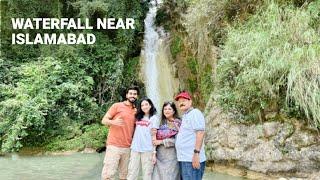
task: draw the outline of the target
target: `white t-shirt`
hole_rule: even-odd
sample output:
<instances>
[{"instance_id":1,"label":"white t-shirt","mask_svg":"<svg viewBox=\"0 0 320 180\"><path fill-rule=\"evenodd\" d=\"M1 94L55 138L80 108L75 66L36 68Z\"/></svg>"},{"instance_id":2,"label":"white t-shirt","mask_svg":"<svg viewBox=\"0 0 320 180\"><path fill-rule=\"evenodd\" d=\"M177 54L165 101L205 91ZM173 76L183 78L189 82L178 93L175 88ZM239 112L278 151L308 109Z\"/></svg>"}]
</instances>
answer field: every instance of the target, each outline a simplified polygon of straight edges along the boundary
<instances>
[{"instance_id":1,"label":"white t-shirt","mask_svg":"<svg viewBox=\"0 0 320 180\"><path fill-rule=\"evenodd\" d=\"M134 134L133 139L131 146L131 150L137 152L152 152L153 150L152 137L152 133L151 129L157 127L158 119L159 118L155 115L151 116L153 117L145 117L140 120L141 121L136 121L136 126Z\"/></svg>"},{"instance_id":2,"label":"white t-shirt","mask_svg":"<svg viewBox=\"0 0 320 180\"><path fill-rule=\"evenodd\" d=\"M182 116L182 123L180 127L180 129L176 137L176 141L175 145L177 153L177 157L178 161L188 162L192 162L192 158L194 153L196 138L196 131L204 131L205 129L205 119L201 111L200 110L191 108ZM206 158L204 148L204 144L202 144L199 155L200 157L200 163L206 161Z\"/></svg>"}]
</instances>

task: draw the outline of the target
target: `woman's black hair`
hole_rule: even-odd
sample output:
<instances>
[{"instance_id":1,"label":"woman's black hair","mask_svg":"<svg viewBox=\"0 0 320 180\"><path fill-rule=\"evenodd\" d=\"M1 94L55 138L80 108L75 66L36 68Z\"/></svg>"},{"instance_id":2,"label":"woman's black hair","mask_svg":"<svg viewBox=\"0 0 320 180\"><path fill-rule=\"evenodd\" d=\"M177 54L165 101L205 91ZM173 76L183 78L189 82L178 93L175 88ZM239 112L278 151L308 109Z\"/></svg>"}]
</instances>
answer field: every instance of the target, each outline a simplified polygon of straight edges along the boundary
<instances>
[{"instance_id":1,"label":"woman's black hair","mask_svg":"<svg viewBox=\"0 0 320 180\"><path fill-rule=\"evenodd\" d=\"M162 107L162 115L160 125L163 125L167 123L166 121L167 121L165 116L164 113L164 107L168 106L166 105L171 105L169 106L173 109L174 113L173 116L175 119L179 118L178 112L175 104L173 103L175 102L169 101L166 102L165 101Z\"/></svg>"},{"instance_id":2,"label":"woman's black hair","mask_svg":"<svg viewBox=\"0 0 320 180\"><path fill-rule=\"evenodd\" d=\"M146 101L150 104L151 108L150 107L149 117L150 117L156 114L156 112L157 112L155 107L152 101L150 101L152 100L146 97L145 97L141 99L140 100L137 107L137 112L135 116L138 121L139 121L144 117L145 113L142 111L141 106L142 102L145 101Z\"/></svg>"}]
</instances>

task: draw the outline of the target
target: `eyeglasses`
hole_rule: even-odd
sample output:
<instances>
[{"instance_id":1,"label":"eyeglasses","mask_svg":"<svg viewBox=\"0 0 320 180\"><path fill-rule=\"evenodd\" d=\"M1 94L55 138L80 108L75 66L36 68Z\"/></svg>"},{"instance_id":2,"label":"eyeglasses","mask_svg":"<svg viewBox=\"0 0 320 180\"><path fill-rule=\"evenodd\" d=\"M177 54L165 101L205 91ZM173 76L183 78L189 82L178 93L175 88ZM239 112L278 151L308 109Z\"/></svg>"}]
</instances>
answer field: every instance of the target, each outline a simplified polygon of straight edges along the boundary
<instances>
[{"instance_id":1,"label":"eyeglasses","mask_svg":"<svg viewBox=\"0 0 320 180\"><path fill-rule=\"evenodd\" d=\"M167 101L163 103L166 105L169 104L171 105L175 103L172 101Z\"/></svg>"}]
</instances>

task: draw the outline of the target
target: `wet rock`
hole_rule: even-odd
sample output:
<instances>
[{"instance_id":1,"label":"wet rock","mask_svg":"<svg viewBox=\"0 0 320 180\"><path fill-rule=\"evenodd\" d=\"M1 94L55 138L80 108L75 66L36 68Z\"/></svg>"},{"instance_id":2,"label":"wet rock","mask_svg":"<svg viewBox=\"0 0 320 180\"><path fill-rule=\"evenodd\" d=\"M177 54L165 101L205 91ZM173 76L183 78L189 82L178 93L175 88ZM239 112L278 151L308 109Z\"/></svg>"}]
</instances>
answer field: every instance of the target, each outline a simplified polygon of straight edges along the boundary
<instances>
[{"instance_id":1,"label":"wet rock","mask_svg":"<svg viewBox=\"0 0 320 180\"><path fill-rule=\"evenodd\" d=\"M295 171L296 164L295 163L291 161L281 162L263 161L254 161L249 168L250 170L254 170L255 171L264 173L277 172L284 172Z\"/></svg>"},{"instance_id":2,"label":"wet rock","mask_svg":"<svg viewBox=\"0 0 320 180\"><path fill-rule=\"evenodd\" d=\"M310 177L310 180L319 180L320 178L320 172L316 172L318 173L312 173Z\"/></svg>"},{"instance_id":3,"label":"wet rock","mask_svg":"<svg viewBox=\"0 0 320 180\"><path fill-rule=\"evenodd\" d=\"M80 152L83 153L94 153L97 151L95 149L91 148L86 148L82 151Z\"/></svg>"},{"instance_id":4,"label":"wet rock","mask_svg":"<svg viewBox=\"0 0 320 180\"><path fill-rule=\"evenodd\" d=\"M294 133L291 137L287 139L287 141L289 144L291 140L292 141L294 145L298 148L300 148L310 146L317 143L317 140L315 136L311 136L306 132L301 132L299 133Z\"/></svg>"},{"instance_id":5,"label":"wet rock","mask_svg":"<svg viewBox=\"0 0 320 180\"><path fill-rule=\"evenodd\" d=\"M228 114L224 114L220 108L213 106L211 110L207 114L207 128L205 141L207 152L207 159L216 162L232 163L237 166L258 172L265 173L294 174L290 177L308 177L313 173L320 171L320 142L317 134L304 130L299 123L289 121L281 122L265 122L261 124L247 125L234 123L233 118Z\"/></svg>"},{"instance_id":6,"label":"wet rock","mask_svg":"<svg viewBox=\"0 0 320 180\"><path fill-rule=\"evenodd\" d=\"M294 130L294 129L293 125L288 123L283 123L285 124L280 125L280 129L281 129L279 133L277 133L277 134L274 140L275 140L276 146L283 146L287 138L291 136L293 134Z\"/></svg>"}]
</instances>

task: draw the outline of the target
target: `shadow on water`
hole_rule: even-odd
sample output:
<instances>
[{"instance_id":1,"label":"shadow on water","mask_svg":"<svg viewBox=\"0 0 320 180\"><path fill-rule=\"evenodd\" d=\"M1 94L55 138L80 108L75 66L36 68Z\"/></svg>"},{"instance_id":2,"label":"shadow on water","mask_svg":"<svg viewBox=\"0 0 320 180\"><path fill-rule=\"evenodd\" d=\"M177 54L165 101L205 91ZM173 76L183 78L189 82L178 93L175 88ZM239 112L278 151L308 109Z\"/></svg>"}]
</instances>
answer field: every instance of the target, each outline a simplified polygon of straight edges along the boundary
<instances>
[{"instance_id":1,"label":"shadow on water","mask_svg":"<svg viewBox=\"0 0 320 180\"><path fill-rule=\"evenodd\" d=\"M0 180L32 180L36 179L47 180L100 180L100 176L102 168L103 163L104 153L93 153L89 154L81 153L70 153L66 155L26 155L12 154L0 157ZM213 179L218 180L239 180L244 178L207 171L206 172L203 179L208 180Z\"/></svg>"}]
</instances>

